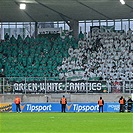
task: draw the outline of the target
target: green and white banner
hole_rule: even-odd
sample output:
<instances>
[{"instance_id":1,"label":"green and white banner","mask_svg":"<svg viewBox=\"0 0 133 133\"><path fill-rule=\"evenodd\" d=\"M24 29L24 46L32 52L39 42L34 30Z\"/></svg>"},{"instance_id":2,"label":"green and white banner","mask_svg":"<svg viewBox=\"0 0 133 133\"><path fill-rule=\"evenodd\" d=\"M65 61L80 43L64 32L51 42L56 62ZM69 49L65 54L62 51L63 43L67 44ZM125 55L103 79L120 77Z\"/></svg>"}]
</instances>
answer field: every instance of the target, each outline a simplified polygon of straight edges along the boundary
<instances>
[{"instance_id":1,"label":"green and white banner","mask_svg":"<svg viewBox=\"0 0 133 133\"><path fill-rule=\"evenodd\" d=\"M106 81L87 81L81 80L79 81L66 81L68 82L64 81L41 81L27 82L23 81L25 82L13 82L12 85L13 89L11 89L15 92L20 93L25 93L23 92L30 93L45 93L43 92L48 93L61 93L65 92L76 93L105 93L107 92Z\"/></svg>"}]
</instances>

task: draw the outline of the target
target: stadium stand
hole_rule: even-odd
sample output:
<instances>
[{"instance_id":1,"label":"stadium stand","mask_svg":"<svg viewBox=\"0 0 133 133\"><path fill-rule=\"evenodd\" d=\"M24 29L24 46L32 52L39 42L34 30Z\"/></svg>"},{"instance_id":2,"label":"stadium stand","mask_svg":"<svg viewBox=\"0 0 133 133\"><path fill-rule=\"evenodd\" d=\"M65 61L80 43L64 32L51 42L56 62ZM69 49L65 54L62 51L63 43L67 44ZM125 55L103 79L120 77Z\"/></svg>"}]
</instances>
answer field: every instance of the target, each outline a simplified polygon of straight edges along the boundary
<instances>
[{"instance_id":1,"label":"stadium stand","mask_svg":"<svg viewBox=\"0 0 133 133\"><path fill-rule=\"evenodd\" d=\"M96 80L102 79L105 80L129 80L133 77L133 73L131 72L133 68L133 61L132 52L133 52L132 48L133 36L129 30L127 33L111 32L102 32L91 34L93 35L86 39L81 39L81 37L79 39L78 44L78 48L74 49L75 48L71 47L68 49L69 56L68 58L64 58L62 64L58 69L61 71L66 70L66 73L63 73L63 72L59 75L61 80L64 76L69 77L77 76L79 78L83 79ZM80 37L82 33L80 33Z\"/></svg>"},{"instance_id":2,"label":"stadium stand","mask_svg":"<svg viewBox=\"0 0 133 133\"><path fill-rule=\"evenodd\" d=\"M4 69L4 75L7 77L48 77L49 79L53 78L60 79L64 79L65 77L70 78L75 78L87 80L130 80L133 75L133 55L132 57L133 51L133 35L130 29L126 32L121 33L117 32L102 32L94 33L90 36L87 39L81 31L79 34L79 38L78 42L70 35L64 36L62 37L57 34L47 34L44 36L40 35L36 38L30 37L28 36L23 40L19 34L17 40L13 35L10 39L6 34L5 40L0 43L0 70ZM19 80L15 78L11 80Z\"/></svg>"},{"instance_id":3,"label":"stadium stand","mask_svg":"<svg viewBox=\"0 0 133 133\"><path fill-rule=\"evenodd\" d=\"M68 56L68 50L71 45L75 45L74 39L72 38L70 39L66 37L67 38L63 39L59 36L55 38L56 37L50 35L50 37L40 37L35 38L27 36L23 41L20 35L16 40L13 35L9 40L2 41L0 44L0 64L1 70L3 66L4 68L4 75L7 77L58 77L59 73L57 70L57 66L61 65L62 64L62 60L63 58Z\"/></svg>"}]
</instances>

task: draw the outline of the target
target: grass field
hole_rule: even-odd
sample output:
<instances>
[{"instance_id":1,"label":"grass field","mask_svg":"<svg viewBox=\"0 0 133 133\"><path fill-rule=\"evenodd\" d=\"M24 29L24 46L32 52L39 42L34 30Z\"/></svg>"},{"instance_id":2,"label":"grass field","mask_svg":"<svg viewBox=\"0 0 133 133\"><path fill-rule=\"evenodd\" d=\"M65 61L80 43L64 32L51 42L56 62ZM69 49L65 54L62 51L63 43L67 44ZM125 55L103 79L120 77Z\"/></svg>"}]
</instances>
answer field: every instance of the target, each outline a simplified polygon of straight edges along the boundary
<instances>
[{"instance_id":1,"label":"grass field","mask_svg":"<svg viewBox=\"0 0 133 133\"><path fill-rule=\"evenodd\" d=\"M133 114L131 113L0 113L0 133L21 133L19 132L26 133L95 133L93 132L102 133L133 133Z\"/></svg>"}]
</instances>

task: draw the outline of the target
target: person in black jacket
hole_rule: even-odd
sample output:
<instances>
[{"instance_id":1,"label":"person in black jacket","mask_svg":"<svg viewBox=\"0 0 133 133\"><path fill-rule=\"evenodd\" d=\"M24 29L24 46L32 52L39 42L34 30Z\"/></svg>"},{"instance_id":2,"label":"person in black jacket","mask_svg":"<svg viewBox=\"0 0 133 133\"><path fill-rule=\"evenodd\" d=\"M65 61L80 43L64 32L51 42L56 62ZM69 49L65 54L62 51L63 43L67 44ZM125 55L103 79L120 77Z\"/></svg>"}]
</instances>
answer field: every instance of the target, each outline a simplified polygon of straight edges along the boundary
<instances>
[{"instance_id":1,"label":"person in black jacket","mask_svg":"<svg viewBox=\"0 0 133 133\"><path fill-rule=\"evenodd\" d=\"M128 112L131 112L133 102L130 96L127 101L127 108Z\"/></svg>"}]
</instances>

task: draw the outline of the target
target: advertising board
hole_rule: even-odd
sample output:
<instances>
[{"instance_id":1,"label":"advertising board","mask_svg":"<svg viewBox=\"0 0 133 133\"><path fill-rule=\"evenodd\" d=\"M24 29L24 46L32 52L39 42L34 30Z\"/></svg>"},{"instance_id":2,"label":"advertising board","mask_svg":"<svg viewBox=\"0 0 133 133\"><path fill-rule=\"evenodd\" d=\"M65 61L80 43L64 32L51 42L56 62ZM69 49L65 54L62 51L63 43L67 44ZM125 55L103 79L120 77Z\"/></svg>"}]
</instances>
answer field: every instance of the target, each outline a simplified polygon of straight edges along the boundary
<instances>
[{"instance_id":1,"label":"advertising board","mask_svg":"<svg viewBox=\"0 0 133 133\"><path fill-rule=\"evenodd\" d=\"M22 112L61 112L61 104L59 103L21 103L21 108ZM98 104L96 103L82 103L76 102L78 103L71 103L71 102L66 105L66 112L98 112L99 110ZM119 112L120 107L118 102L109 102L104 104L104 112ZM16 110L16 106L13 102L12 104L12 112L15 112Z\"/></svg>"}]
</instances>

